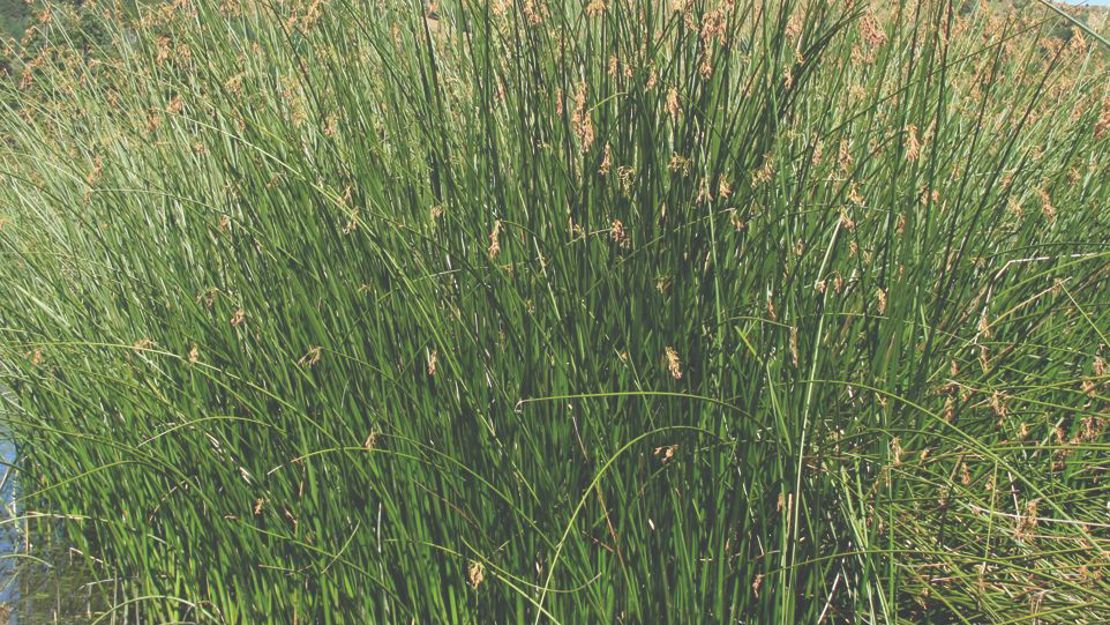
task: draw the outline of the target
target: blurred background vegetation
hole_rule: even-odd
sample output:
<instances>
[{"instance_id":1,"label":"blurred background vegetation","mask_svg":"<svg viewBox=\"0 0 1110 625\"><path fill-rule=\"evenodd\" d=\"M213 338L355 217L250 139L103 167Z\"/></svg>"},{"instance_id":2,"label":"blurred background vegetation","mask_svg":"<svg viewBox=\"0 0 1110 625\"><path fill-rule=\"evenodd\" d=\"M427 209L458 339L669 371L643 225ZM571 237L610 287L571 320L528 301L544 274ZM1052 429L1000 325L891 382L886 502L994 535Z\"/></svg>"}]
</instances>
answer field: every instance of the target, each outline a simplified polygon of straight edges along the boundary
<instances>
[{"instance_id":1,"label":"blurred background vegetation","mask_svg":"<svg viewBox=\"0 0 1110 625\"><path fill-rule=\"evenodd\" d=\"M32 20L32 15L41 13L43 5L68 5L80 7L85 4L84 0L56 0L44 3L40 0L0 0L0 36L6 38L13 37L18 38L24 35ZM1079 20L1103 33L1107 14L1110 13L1110 7L1088 6L1069 6L1066 10ZM1002 7L1012 6L1018 10L1036 9L1035 5L1039 4L1037 0L1009 0L995 1L965 0L960 4L962 13L966 14L981 6ZM1071 36L1072 30L1067 24L1061 23L1058 35L1065 39ZM0 60L5 60L5 56L0 56Z\"/></svg>"},{"instance_id":2,"label":"blurred background vegetation","mask_svg":"<svg viewBox=\"0 0 1110 625\"><path fill-rule=\"evenodd\" d=\"M6 36L16 36L23 32L26 26L30 12L30 7L20 0L0 0L0 30Z\"/></svg>"}]
</instances>

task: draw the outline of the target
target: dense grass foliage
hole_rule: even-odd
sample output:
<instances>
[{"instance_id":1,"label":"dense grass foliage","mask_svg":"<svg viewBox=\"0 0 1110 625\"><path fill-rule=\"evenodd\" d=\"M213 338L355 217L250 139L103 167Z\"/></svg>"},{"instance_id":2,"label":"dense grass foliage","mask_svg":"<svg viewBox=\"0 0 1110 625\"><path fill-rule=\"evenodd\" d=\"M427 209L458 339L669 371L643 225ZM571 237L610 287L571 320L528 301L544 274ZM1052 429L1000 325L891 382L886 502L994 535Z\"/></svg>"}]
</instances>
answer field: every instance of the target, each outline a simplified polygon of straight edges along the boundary
<instances>
[{"instance_id":1,"label":"dense grass foliage","mask_svg":"<svg viewBox=\"0 0 1110 625\"><path fill-rule=\"evenodd\" d=\"M1110 94L1105 52L1093 32L1055 38L1063 17L1036 5L1016 15L928 0L917 3L601 0L442 1L432 8L398 0L180 0L140 11L110 6L96 24L112 42L100 49L58 15L37 28L50 46L14 74L0 113L0 381L12 390L5 418L22 449L20 481L27 516L53 518L96 569L127 591L104 621L262 623L1104 623L1110 620L1110 528L1106 421L1110 416Z\"/></svg>"}]
</instances>

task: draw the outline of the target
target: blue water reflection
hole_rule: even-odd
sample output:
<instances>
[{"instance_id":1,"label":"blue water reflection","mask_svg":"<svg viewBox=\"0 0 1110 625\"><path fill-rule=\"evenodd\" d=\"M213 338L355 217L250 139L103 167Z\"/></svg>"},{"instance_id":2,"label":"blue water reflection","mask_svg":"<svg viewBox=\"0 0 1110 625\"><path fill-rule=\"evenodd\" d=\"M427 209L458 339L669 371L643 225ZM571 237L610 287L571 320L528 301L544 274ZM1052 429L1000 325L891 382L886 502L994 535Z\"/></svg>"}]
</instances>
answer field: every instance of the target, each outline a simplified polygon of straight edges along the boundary
<instances>
[{"instance_id":1,"label":"blue water reflection","mask_svg":"<svg viewBox=\"0 0 1110 625\"><path fill-rule=\"evenodd\" d=\"M2 505L0 512L0 576L0 624L6 623L12 625L18 623L17 616L13 608L19 601L21 595L18 580L19 554L22 548L23 542L16 516L17 481L14 466L17 451L16 446L7 436L0 432L0 501Z\"/></svg>"}]
</instances>

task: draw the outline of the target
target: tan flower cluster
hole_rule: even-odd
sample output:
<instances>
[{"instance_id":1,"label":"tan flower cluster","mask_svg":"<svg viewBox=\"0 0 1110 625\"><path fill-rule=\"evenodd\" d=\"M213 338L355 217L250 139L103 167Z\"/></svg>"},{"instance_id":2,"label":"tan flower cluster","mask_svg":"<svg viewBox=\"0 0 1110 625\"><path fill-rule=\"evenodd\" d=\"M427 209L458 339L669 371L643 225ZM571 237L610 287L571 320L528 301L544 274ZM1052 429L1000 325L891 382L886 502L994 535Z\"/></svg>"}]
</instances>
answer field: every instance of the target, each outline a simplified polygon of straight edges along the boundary
<instances>
[{"instance_id":1,"label":"tan flower cluster","mask_svg":"<svg viewBox=\"0 0 1110 625\"><path fill-rule=\"evenodd\" d=\"M575 106L571 119L571 123L575 133L578 138L582 152L587 152L591 147L595 139L595 132L592 119L587 109L586 103L587 95L587 88L584 81L579 84L579 86L574 98Z\"/></svg>"},{"instance_id":2,"label":"tan flower cluster","mask_svg":"<svg viewBox=\"0 0 1110 625\"><path fill-rule=\"evenodd\" d=\"M681 363L677 351L671 346L667 346L665 350L665 357L668 370L673 379L679 380L684 376L681 368Z\"/></svg>"}]
</instances>

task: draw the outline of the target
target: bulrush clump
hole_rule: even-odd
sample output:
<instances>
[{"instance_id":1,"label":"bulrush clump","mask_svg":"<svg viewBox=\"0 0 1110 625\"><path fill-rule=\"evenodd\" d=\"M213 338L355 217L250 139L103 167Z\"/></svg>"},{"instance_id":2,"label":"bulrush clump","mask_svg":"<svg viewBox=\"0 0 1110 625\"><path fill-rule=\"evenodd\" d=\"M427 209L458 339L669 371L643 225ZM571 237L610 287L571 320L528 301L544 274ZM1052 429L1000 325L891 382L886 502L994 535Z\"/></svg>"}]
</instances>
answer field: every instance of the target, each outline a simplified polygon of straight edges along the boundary
<instances>
[{"instance_id":1,"label":"bulrush clump","mask_svg":"<svg viewBox=\"0 0 1110 625\"><path fill-rule=\"evenodd\" d=\"M667 346L665 350L665 359L668 370L673 379L678 380L682 379L683 373L680 360L677 352L673 346Z\"/></svg>"},{"instance_id":2,"label":"bulrush clump","mask_svg":"<svg viewBox=\"0 0 1110 625\"><path fill-rule=\"evenodd\" d=\"M1080 578L1106 571L1105 443L1110 420L1103 303L1110 297L1104 250L1110 123L1106 53L1088 31L1060 47L1071 22L1051 10L1022 10L1021 25L985 19L1007 2L949 2L662 0L375 0L350 6L330 0L167 0L135 12L104 2L95 13L50 2L54 17L16 50L1 41L0 172L0 426L20 451L20 485L34 491L34 510L122 522L28 524L28 541L81 545L92 568L119 583L89 587L94 605L143 596L144 621L181 613L180 600L225 617L317 622L492 623L545 620L574 623L689 622L700 607L717 621L822 623L891 620L1107 624L1107 579Z\"/></svg>"}]
</instances>

